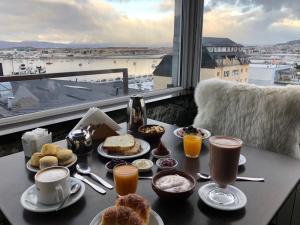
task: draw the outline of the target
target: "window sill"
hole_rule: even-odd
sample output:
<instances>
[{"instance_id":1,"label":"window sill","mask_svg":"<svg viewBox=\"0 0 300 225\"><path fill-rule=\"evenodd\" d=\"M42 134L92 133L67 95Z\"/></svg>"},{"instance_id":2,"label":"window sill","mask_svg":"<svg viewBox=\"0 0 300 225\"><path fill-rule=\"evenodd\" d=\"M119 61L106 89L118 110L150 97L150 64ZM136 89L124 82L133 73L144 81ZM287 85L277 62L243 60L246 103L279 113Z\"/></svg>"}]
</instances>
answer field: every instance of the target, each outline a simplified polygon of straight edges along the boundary
<instances>
[{"instance_id":1,"label":"window sill","mask_svg":"<svg viewBox=\"0 0 300 225\"><path fill-rule=\"evenodd\" d=\"M130 97L128 96L99 101L86 103L78 105L70 106L42 111L13 117L5 118L1 119L0 128L0 136L23 131L49 125L63 122L81 118L87 110L91 107L98 107L105 112L109 112L112 111L126 108ZM146 102L147 103L158 101L190 93L191 92L180 87L175 88L171 88L145 93L143 95Z\"/></svg>"}]
</instances>

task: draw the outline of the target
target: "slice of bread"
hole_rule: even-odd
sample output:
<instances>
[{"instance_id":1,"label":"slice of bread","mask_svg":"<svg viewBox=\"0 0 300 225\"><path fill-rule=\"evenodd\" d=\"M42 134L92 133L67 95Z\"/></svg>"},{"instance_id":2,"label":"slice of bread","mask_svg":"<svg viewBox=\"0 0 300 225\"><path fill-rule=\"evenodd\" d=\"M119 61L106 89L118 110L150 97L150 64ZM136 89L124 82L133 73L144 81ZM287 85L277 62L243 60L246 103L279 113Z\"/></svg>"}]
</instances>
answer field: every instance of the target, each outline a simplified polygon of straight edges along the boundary
<instances>
[{"instance_id":1,"label":"slice of bread","mask_svg":"<svg viewBox=\"0 0 300 225\"><path fill-rule=\"evenodd\" d=\"M123 135L107 137L104 142L102 148L108 151L108 153L121 153L130 149L135 146L135 140L133 136L128 134L124 135Z\"/></svg>"},{"instance_id":2,"label":"slice of bread","mask_svg":"<svg viewBox=\"0 0 300 225\"><path fill-rule=\"evenodd\" d=\"M141 144L139 140L135 139L135 145L131 148L127 150L126 149L123 153L123 155L133 155L137 154L140 150Z\"/></svg>"}]
</instances>

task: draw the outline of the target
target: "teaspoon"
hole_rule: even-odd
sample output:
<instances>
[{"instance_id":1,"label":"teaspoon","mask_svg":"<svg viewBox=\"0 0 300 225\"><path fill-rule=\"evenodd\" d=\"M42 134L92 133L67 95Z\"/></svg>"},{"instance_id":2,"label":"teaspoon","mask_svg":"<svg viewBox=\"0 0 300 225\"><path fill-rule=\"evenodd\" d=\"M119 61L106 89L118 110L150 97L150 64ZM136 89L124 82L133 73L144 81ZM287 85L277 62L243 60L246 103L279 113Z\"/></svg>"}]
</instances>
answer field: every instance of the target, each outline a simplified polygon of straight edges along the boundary
<instances>
[{"instance_id":1,"label":"teaspoon","mask_svg":"<svg viewBox=\"0 0 300 225\"><path fill-rule=\"evenodd\" d=\"M236 179L238 181L249 181L260 182L264 182L264 178L247 177L245 177L237 176ZM197 173L198 176L203 180L211 180L211 176L207 174L201 173Z\"/></svg>"},{"instance_id":2,"label":"teaspoon","mask_svg":"<svg viewBox=\"0 0 300 225\"><path fill-rule=\"evenodd\" d=\"M56 211L60 210L64 205L65 203L69 198L71 196L75 194L79 191L81 187L79 183L76 183L71 186L70 194L68 194L64 200L63 200L57 208Z\"/></svg>"}]
</instances>

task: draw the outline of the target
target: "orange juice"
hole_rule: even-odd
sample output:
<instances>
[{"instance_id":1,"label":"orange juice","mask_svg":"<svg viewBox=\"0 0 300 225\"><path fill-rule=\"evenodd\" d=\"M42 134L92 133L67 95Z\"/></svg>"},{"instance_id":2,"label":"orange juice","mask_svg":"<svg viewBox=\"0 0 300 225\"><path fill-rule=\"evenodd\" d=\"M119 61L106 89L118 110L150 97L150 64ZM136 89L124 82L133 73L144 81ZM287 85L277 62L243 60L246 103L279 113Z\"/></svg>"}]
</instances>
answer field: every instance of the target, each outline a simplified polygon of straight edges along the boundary
<instances>
[{"instance_id":1,"label":"orange juice","mask_svg":"<svg viewBox=\"0 0 300 225\"><path fill-rule=\"evenodd\" d=\"M192 134L188 134L183 137L184 150L186 157L193 158L198 158L201 150L202 142L202 137L201 137L197 135Z\"/></svg>"},{"instance_id":2,"label":"orange juice","mask_svg":"<svg viewBox=\"0 0 300 225\"><path fill-rule=\"evenodd\" d=\"M115 185L116 190L119 195L126 195L130 193L135 193L137 188L138 178L138 170L135 166L129 165L119 165L121 166L117 166L113 169L113 173Z\"/></svg>"}]
</instances>

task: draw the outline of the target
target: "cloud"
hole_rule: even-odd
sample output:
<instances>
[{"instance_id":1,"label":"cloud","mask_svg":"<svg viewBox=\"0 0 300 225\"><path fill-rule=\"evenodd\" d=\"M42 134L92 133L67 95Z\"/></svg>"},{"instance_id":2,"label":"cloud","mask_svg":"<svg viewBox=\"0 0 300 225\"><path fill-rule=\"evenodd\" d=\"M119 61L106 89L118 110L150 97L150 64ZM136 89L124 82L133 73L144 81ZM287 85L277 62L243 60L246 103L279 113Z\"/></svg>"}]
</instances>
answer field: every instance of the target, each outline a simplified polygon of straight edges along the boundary
<instances>
[{"instance_id":1,"label":"cloud","mask_svg":"<svg viewBox=\"0 0 300 225\"><path fill-rule=\"evenodd\" d=\"M285 42L290 40L299 39L300 35L300 19L298 15L300 15L300 1L285 0L285 1L274 0L270 1L264 0L210 0L205 3L204 26L204 36L215 36L228 37L239 43L246 44L269 44L281 42Z\"/></svg>"},{"instance_id":2,"label":"cloud","mask_svg":"<svg viewBox=\"0 0 300 225\"><path fill-rule=\"evenodd\" d=\"M109 1L99 0L13 0L0 0L0 19L6 26L0 26L0 40L22 41L23 40L35 40L57 42L83 42L122 45L132 44L141 45L171 45L173 40L174 15L168 13L160 19L154 18L140 19L128 17L119 12Z\"/></svg>"},{"instance_id":3,"label":"cloud","mask_svg":"<svg viewBox=\"0 0 300 225\"><path fill-rule=\"evenodd\" d=\"M160 10L163 11L167 11L174 10L175 2L175 0L163 0L163 1L159 6Z\"/></svg>"}]
</instances>

